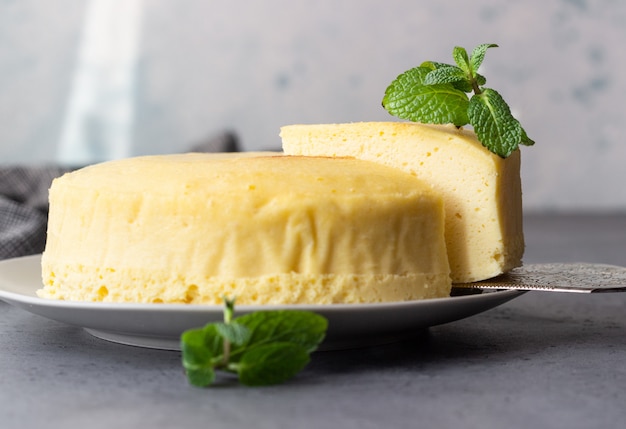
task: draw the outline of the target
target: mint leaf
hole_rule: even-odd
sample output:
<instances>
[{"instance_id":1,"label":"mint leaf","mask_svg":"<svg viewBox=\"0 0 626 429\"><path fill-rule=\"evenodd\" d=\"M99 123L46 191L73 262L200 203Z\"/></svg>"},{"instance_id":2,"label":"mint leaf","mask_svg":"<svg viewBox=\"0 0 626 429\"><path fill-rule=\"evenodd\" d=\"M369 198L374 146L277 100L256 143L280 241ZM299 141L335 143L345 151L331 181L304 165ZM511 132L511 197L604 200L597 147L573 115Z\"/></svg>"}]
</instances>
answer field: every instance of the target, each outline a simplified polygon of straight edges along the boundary
<instances>
[{"instance_id":1,"label":"mint leaf","mask_svg":"<svg viewBox=\"0 0 626 429\"><path fill-rule=\"evenodd\" d=\"M454 66L443 66L435 69L431 71L425 76L424 83L426 85L430 85L450 83L461 81L466 79L466 74L463 70L458 67Z\"/></svg>"},{"instance_id":2,"label":"mint leaf","mask_svg":"<svg viewBox=\"0 0 626 429\"><path fill-rule=\"evenodd\" d=\"M470 67L473 71L475 75L484 59L487 49L494 47L498 47L498 44L481 44L474 48L472 52L470 62Z\"/></svg>"},{"instance_id":3,"label":"mint leaf","mask_svg":"<svg viewBox=\"0 0 626 429\"><path fill-rule=\"evenodd\" d=\"M472 71L470 64L469 58L467 52L464 48L456 46L453 50L453 57L458 67L462 69L466 73L464 74L470 75Z\"/></svg>"},{"instance_id":4,"label":"mint leaf","mask_svg":"<svg viewBox=\"0 0 626 429\"><path fill-rule=\"evenodd\" d=\"M519 123L511 114L508 106L499 93L491 89L484 89L481 94L474 95L471 99L469 104L468 115L471 123L481 143L491 151L496 154L504 158L508 157L518 146L522 138L522 129Z\"/></svg>"},{"instance_id":5,"label":"mint leaf","mask_svg":"<svg viewBox=\"0 0 626 429\"><path fill-rule=\"evenodd\" d=\"M247 328L250 332L249 340L241 346L248 349L258 346L276 342L289 342L300 345L308 352L314 351L324 338L329 323L324 317L312 312L306 311L284 310L276 310L251 313L239 317L233 320ZM233 349L232 353L233 359L241 352L237 349Z\"/></svg>"},{"instance_id":6,"label":"mint leaf","mask_svg":"<svg viewBox=\"0 0 626 429\"><path fill-rule=\"evenodd\" d=\"M181 349L183 352L183 364L185 368L195 368L210 364L212 355L209 349L204 342L204 333L202 329L195 329L184 332L181 338Z\"/></svg>"},{"instance_id":7,"label":"mint leaf","mask_svg":"<svg viewBox=\"0 0 626 429\"><path fill-rule=\"evenodd\" d=\"M464 79L451 82L454 88L466 93L472 92L472 85L468 82L466 78L462 78ZM420 67L428 68L432 71L433 70L450 67L454 67L458 68L459 67L443 63L428 61L421 63ZM465 124L463 124L456 126L461 126Z\"/></svg>"},{"instance_id":8,"label":"mint leaf","mask_svg":"<svg viewBox=\"0 0 626 429\"><path fill-rule=\"evenodd\" d=\"M248 328L238 323L216 323L215 326L217 332L222 338L227 340L231 343L235 345L241 345L245 343L249 340L250 336L250 332Z\"/></svg>"},{"instance_id":9,"label":"mint leaf","mask_svg":"<svg viewBox=\"0 0 626 429\"><path fill-rule=\"evenodd\" d=\"M211 366L206 366L206 367L186 369L186 375L188 380L191 385L198 387L205 387L210 385L214 383L216 376L215 372Z\"/></svg>"},{"instance_id":10,"label":"mint leaf","mask_svg":"<svg viewBox=\"0 0 626 429\"><path fill-rule=\"evenodd\" d=\"M205 329L192 329L184 332L181 338L182 361L189 383L195 386L202 387L212 384L215 378L215 374L213 370L215 353L211 343L206 343Z\"/></svg>"},{"instance_id":11,"label":"mint leaf","mask_svg":"<svg viewBox=\"0 0 626 429\"><path fill-rule=\"evenodd\" d=\"M466 94L450 84L427 85L423 83L427 74L431 72L430 68L416 67L398 76L387 89L382 103L385 109L395 116L412 121L417 122L441 124L446 123L453 123L459 127L468 123L467 110L469 101Z\"/></svg>"},{"instance_id":12,"label":"mint leaf","mask_svg":"<svg viewBox=\"0 0 626 429\"><path fill-rule=\"evenodd\" d=\"M430 68L422 67L416 67L399 75L388 87L385 92L382 103L387 110L391 109L395 112L402 114L405 110L409 112L411 108L407 109L406 106L411 104L412 100L415 96L412 92L423 86L427 74L432 70Z\"/></svg>"},{"instance_id":13,"label":"mint leaf","mask_svg":"<svg viewBox=\"0 0 626 429\"><path fill-rule=\"evenodd\" d=\"M315 350L324 338L328 325L327 319L313 312L291 310L261 311L234 318L234 300L225 300L224 323L210 323L202 328L186 330L181 336L182 363L189 383L202 388L215 382L216 370L220 370L237 373L241 382L248 385L258 385L275 384L291 378L310 361L309 354Z\"/></svg>"},{"instance_id":14,"label":"mint leaf","mask_svg":"<svg viewBox=\"0 0 626 429\"><path fill-rule=\"evenodd\" d=\"M241 358L237 366L240 381L244 384L250 386L260 386L278 384L286 381L292 378L306 366L310 360L309 353L303 346L288 342L278 342L255 347L245 352Z\"/></svg>"},{"instance_id":15,"label":"mint leaf","mask_svg":"<svg viewBox=\"0 0 626 429\"><path fill-rule=\"evenodd\" d=\"M217 328L216 323L206 324L201 330L203 337L203 342L204 346L213 357L217 357L223 355L223 339L219 333Z\"/></svg>"},{"instance_id":16,"label":"mint leaf","mask_svg":"<svg viewBox=\"0 0 626 429\"><path fill-rule=\"evenodd\" d=\"M532 146L535 144L534 140L530 139L527 135L525 130L522 128L521 130L522 134L520 144L528 146Z\"/></svg>"},{"instance_id":17,"label":"mint leaf","mask_svg":"<svg viewBox=\"0 0 626 429\"><path fill-rule=\"evenodd\" d=\"M472 92L472 88L473 89L471 85L466 79L458 81L452 83L453 87L465 93L468 93ZM456 125L459 126L461 125Z\"/></svg>"},{"instance_id":18,"label":"mint leaf","mask_svg":"<svg viewBox=\"0 0 626 429\"><path fill-rule=\"evenodd\" d=\"M488 43L475 46L470 57L464 48L458 46L454 47L452 55L456 65L424 60L421 65L400 75L386 88L382 103L383 107L393 116L415 122L438 124L451 123L458 127L471 123L480 142L489 150L502 157L507 157L518 148L520 144L530 146L534 144L517 120L513 117L507 104L495 90L482 88L486 83L486 78L477 72L484 60L487 50L499 45ZM466 93L474 93L469 100Z\"/></svg>"},{"instance_id":19,"label":"mint leaf","mask_svg":"<svg viewBox=\"0 0 626 429\"><path fill-rule=\"evenodd\" d=\"M440 84L438 85L426 85L413 87L411 91L401 94L390 94L385 105L386 109L391 113L400 118L416 122L439 124L452 123L459 127L468 123L467 111L468 99L464 91L460 90L449 84Z\"/></svg>"},{"instance_id":20,"label":"mint leaf","mask_svg":"<svg viewBox=\"0 0 626 429\"><path fill-rule=\"evenodd\" d=\"M216 329L213 324L207 324L204 328L188 330L181 335L181 346L184 367L193 367L211 364L212 361L223 354L222 346L223 342Z\"/></svg>"},{"instance_id":21,"label":"mint leaf","mask_svg":"<svg viewBox=\"0 0 626 429\"><path fill-rule=\"evenodd\" d=\"M423 68L427 68L431 70L435 70L435 69L447 67L454 67L456 66L444 63L443 63L431 61L425 61L418 67Z\"/></svg>"},{"instance_id":22,"label":"mint leaf","mask_svg":"<svg viewBox=\"0 0 626 429\"><path fill-rule=\"evenodd\" d=\"M473 88L471 81L460 68L452 66L448 68L445 67L439 68L428 73L424 81L426 85L433 85L439 83L451 83L454 88L466 93L472 92ZM474 78L478 85L483 85L487 82L483 75L477 74Z\"/></svg>"},{"instance_id":23,"label":"mint leaf","mask_svg":"<svg viewBox=\"0 0 626 429\"><path fill-rule=\"evenodd\" d=\"M481 86L485 84L486 82L486 78L483 76L479 74L475 74L474 78L477 84Z\"/></svg>"}]
</instances>

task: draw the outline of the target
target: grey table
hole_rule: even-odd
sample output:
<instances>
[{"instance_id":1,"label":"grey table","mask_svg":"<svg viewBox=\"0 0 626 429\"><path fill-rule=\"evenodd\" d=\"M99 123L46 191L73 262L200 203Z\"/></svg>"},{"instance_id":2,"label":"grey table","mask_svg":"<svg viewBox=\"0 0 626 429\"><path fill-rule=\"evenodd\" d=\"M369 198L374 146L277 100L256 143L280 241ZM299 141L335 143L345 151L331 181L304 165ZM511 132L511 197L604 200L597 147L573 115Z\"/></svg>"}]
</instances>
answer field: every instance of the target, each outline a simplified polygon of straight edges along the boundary
<instances>
[{"instance_id":1,"label":"grey table","mask_svg":"<svg viewBox=\"0 0 626 429\"><path fill-rule=\"evenodd\" d=\"M484 428L626 428L626 294L586 295L531 292L490 311L463 320L431 328L418 339L377 347L315 354L309 367L290 383L270 388L245 388L232 384L210 389L188 387L181 370L179 353L130 347L99 340L80 329L41 318L0 302L0 428L171 428L178 427L235 428ZM595 262L626 265L626 215L586 216L529 215L526 220L527 262Z\"/></svg>"}]
</instances>

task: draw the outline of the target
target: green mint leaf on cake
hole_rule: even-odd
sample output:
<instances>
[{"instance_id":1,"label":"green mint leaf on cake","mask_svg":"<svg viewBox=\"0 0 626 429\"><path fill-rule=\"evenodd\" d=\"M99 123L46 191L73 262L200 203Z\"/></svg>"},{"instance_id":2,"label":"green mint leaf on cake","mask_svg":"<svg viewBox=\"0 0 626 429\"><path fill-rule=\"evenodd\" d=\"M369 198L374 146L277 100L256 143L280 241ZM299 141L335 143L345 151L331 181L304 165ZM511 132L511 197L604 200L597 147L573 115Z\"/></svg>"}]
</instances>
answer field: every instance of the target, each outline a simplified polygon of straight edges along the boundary
<instances>
[{"instance_id":1,"label":"green mint leaf on cake","mask_svg":"<svg viewBox=\"0 0 626 429\"><path fill-rule=\"evenodd\" d=\"M511 114L508 106L500 95L495 90L489 89L485 89L479 94L477 94L472 97L469 104L468 115L473 126L478 139L493 152L504 158L508 157L518 146L522 139L522 130L520 124Z\"/></svg>"},{"instance_id":2,"label":"green mint leaf on cake","mask_svg":"<svg viewBox=\"0 0 626 429\"><path fill-rule=\"evenodd\" d=\"M435 85L440 84L460 82L465 80L466 74L461 68L455 66L445 65L445 66L437 68L431 71L425 76L424 83L426 85Z\"/></svg>"},{"instance_id":3,"label":"green mint leaf on cake","mask_svg":"<svg viewBox=\"0 0 626 429\"><path fill-rule=\"evenodd\" d=\"M498 47L498 45L494 44L482 44L474 48L471 55L470 60L470 65L469 69L475 72L478 70L484 60L485 54L489 48ZM456 49L462 49L461 47Z\"/></svg>"},{"instance_id":4,"label":"green mint leaf on cake","mask_svg":"<svg viewBox=\"0 0 626 429\"><path fill-rule=\"evenodd\" d=\"M521 145L532 146L534 142L512 115L509 107L499 93L492 89L484 87L487 78L477 72L484 60L487 50L499 45L487 43L479 45L473 49L470 56L463 47L454 47L452 54L455 64L428 61L399 75L387 88L381 104L392 115L409 121L434 124L453 123L457 128L468 124L473 127L480 142L488 149L501 157L506 158Z\"/></svg>"},{"instance_id":5,"label":"green mint leaf on cake","mask_svg":"<svg viewBox=\"0 0 626 429\"><path fill-rule=\"evenodd\" d=\"M195 386L204 387L213 384L216 378L216 371L224 371L234 373L238 376L240 383L251 386L257 386L281 383L293 377L307 365L310 360L310 353L314 352L325 336L328 324L325 318L313 312L289 310L260 311L234 318L234 300L225 300L224 322L209 323L205 327L185 331L181 336L182 363L189 383Z\"/></svg>"},{"instance_id":6,"label":"green mint leaf on cake","mask_svg":"<svg viewBox=\"0 0 626 429\"><path fill-rule=\"evenodd\" d=\"M523 145L529 146L533 146L535 144L534 140L530 139L527 135L524 129L523 128L521 129L522 133L522 139L520 143Z\"/></svg>"},{"instance_id":7,"label":"green mint leaf on cake","mask_svg":"<svg viewBox=\"0 0 626 429\"><path fill-rule=\"evenodd\" d=\"M456 63L467 75L471 75L471 70L470 60L468 55L465 49L461 47L454 47L452 55Z\"/></svg>"},{"instance_id":8,"label":"green mint leaf on cake","mask_svg":"<svg viewBox=\"0 0 626 429\"><path fill-rule=\"evenodd\" d=\"M424 67L416 67L399 76L387 89L382 103L388 111L399 118L416 122L440 124L451 123L461 126L468 122L467 114L468 100L466 94L456 88L450 83L440 83L428 85L423 82L431 69Z\"/></svg>"}]
</instances>

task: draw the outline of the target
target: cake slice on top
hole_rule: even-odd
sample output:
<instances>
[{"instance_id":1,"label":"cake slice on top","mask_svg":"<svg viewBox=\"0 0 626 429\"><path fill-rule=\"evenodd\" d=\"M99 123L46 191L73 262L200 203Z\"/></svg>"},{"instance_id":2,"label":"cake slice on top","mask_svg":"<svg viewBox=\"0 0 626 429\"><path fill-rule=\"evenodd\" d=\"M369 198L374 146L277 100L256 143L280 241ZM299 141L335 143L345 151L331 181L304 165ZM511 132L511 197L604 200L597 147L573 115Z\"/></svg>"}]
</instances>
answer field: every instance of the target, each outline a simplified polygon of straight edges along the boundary
<instances>
[{"instance_id":1,"label":"cake slice on top","mask_svg":"<svg viewBox=\"0 0 626 429\"><path fill-rule=\"evenodd\" d=\"M445 234L452 279L456 283L477 281L493 277L521 265L524 247L519 149L504 159L490 152L478 140L473 131L458 129L452 125L431 125L402 122L363 122L340 124L292 125L281 127L281 135L284 152L289 155L352 157L375 162L403 170L428 183L443 196L445 209Z\"/></svg>"}]
</instances>

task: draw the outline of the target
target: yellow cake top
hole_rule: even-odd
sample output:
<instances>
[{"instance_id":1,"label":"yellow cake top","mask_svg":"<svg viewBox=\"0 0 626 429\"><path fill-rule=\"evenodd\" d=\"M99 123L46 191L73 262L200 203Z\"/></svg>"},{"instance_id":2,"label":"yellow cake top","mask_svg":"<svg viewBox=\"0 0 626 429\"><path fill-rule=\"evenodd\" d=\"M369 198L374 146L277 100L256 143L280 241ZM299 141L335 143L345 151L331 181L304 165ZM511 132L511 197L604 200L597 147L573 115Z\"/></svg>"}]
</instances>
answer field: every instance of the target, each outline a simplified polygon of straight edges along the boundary
<instances>
[{"instance_id":1,"label":"yellow cake top","mask_svg":"<svg viewBox=\"0 0 626 429\"><path fill-rule=\"evenodd\" d=\"M153 195L178 193L182 195L215 195L252 190L259 196L300 194L311 196L332 193L344 196L365 191L368 195L383 194L432 194L430 188L404 172L370 162L358 160L348 157L342 158L287 156L261 153L223 154L209 154L191 153L162 156L148 156L117 160L97 164L69 173L55 180L52 187L53 191L57 182L62 181L65 188L92 189L96 192L138 193L149 192ZM276 177L286 179L277 182Z\"/></svg>"},{"instance_id":2,"label":"yellow cake top","mask_svg":"<svg viewBox=\"0 0 626 429\"><path fill-rule=\"evenodd\" d=\"M493 153L481 144L473 130L462 128L458 128L452 124L426 124L410 122L388 122L364 122L317 124L294 124L281 127L280 135L283 139L283 147L287 155L291 155L300 147L307 145L319 145L329 141L349 145L353 156L357 157L366 152L371 157L372 148L359 143L367 140L376 142L379 146L378 158L388 158L400 149L393 146L382 146L389 142L396 144L408 144L416 154L428 156L427 152L419 153L436 147L442 143L458 145L463 157L471 163L487 163L497 165L504 163L504 159ZM291 141L296 138L297 144ZM340 151L336 156L342 156ZM424 148L423 144L429 145ZM329 152L327 147L325 153Z\"/></svg>"}]
</instances>

